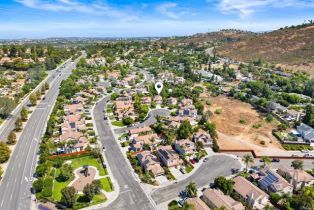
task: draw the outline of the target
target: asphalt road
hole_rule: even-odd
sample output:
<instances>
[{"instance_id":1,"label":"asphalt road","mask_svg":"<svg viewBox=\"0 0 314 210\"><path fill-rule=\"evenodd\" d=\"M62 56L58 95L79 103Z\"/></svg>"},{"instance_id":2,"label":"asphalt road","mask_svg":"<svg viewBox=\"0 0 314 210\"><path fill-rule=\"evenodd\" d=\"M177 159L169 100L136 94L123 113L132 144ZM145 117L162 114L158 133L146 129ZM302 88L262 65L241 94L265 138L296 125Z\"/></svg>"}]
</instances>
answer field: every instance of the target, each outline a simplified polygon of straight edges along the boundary
<instances>
[{"instance_id":1,"label":"asphalt road","mask_svg":"<svg viewBox=\"0 0 314 210\"><path fill-rule=\"evenodd\" d=\"M139 183L135 180L134 175L129 165L123 155L119 145L114 136L113 132L108 124L104 120L104 115L103 110L110 96L107 97L100 101L95 107L93 115L96 123L96 126L101 143L106 149L105 155L108 162L111 170L113 174L119 185L120 190L118 198L105 209L116 210L148 210L155 209L150 198L144 192Z\"/></svg>"},{"instance_id":2,"label":"asphalt road","mask_svg":"<svg viewBox=\"0 0 314 210\"><path fill-rule=\"evenodd\" d=\"M50 88L46 94L45 100L41 101L33 112L24 128L21 136L12 155L4 177L1 182L0 189L0 210L29 210L31 205L30 201L31 194L30 189L32 184L31 180L35 170L39 143L44 132L49 115L55 101L58 95L60 83L70 75L73 68L75 68L75 64L71 63L60 73L49 81L51 82Z\"/></svg>"},{"instance_id":3,"label":"asphalt road","mask_svg":"<svg viewBox=\"0 0 314 210\"><path fill-rule=\"evenodd\" d=\"M22 100L20 104L13 110L11 114L2 125L0 129L0 140L2 141L6 141L7 137L12 130L14 129L15 125L14 126L16 119L20 116L20 112L23 106L25 106L29 105L29 96L26 97L26 98ZM56 78L59 74L58 69L62 69L62 68L67 66L71 64L70 60L67 60L62 67L58 68L54 70L50 71L48 77L46 81L49 84L51 84ZM35 89L35 91L40 90L41 86L37 86Z\"/></svg>"},{"instance_id":4,"label":"asphalt road","mask_svg":"<svg viewBox=\"0 0 314 210\"><path fill-rule=\"evenodd\" d=\"M118 128L113 131L117 134L121 134L126 132L131 129L136 128L148 126L152 125L157 122L156 117L157 116L163 116L165 117L170 116L171 112L169 110L165 109L157 109L153 110L148 113L148 117L144 122L140 123L137 124L129 127L123 128Z\"/></svg>"},{"instance_id":5,"label":"asphalt road","mask_svg":"<svg viewBox=\"0 0 314 210\"><path fill-rule=\"evenodd\" d=\"M240 162L236 159L229 156L223 155L216 155L209 157L207 162L203 163L192 175L185 179L176 183L178 184L173 184L156 190L152 192L152 197L154 201L155 201L157 205L175 198L178 197L180 192L185 189L186 185L190 182L195 182L198 187L199 188L207 186L211 183L213 183L214 179L219 176L223 176L226 177L232 175L231 169L233 168L238 169L242 168Z\"/></svg>"}]
</instances>

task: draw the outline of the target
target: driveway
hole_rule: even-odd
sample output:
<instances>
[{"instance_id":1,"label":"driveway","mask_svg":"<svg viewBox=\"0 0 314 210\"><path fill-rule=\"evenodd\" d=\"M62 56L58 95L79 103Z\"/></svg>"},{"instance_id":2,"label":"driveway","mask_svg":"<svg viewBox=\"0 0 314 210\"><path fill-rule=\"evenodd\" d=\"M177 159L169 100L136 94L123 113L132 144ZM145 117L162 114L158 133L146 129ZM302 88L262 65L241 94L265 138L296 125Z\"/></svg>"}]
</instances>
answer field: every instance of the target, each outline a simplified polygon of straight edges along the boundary
<instances>
[{"instance_id":1,"label":"driveway","mask_svg":"<svg viewBox=\"0 0 314 210\"><path fill-rule=\"evenodd\" d=\"M158 189L152 192L152 197L154 201L155 201L157 205L175 198L179 195L180 191L184 190L186 186L189 182L195 182L199 188L206 186L210 186L208 185L213 182L216 177L221 176L227 177L231 175L231 169L236 168L240 169L242 164L236 159L226 155L215 155L210 157L209 157L207 162L203 163L192 175L184 180L180 181L176 184L172 184L168 186Z\"/></svg>"}]
</instances>

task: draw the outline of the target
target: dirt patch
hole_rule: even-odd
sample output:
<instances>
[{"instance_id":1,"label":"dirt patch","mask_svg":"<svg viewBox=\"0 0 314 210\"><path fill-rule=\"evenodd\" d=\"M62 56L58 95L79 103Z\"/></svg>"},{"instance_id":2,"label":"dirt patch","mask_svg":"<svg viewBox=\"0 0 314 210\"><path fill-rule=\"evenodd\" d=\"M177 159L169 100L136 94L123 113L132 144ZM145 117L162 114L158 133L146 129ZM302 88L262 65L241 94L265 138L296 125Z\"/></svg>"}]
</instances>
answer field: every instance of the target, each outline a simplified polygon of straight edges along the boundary
<instances>
[{"instance_id":1,"label":"dirt patch","mask_svg":"<svg viewBox=\"0 0 314 210\"><path fill-rule=\"evenodd\" d=\"M280 143L272 134L272 129L276 128L278 122L273 122L269 123L265 121L264 117L253 108L250 104L242 102L238 100L232 99L225 96L220 96L216 97L210 97L211 105L209 106L204 102L205 110L209 109L212 113L210 120L216 124L218 135L218 143L221 149L253 149L258 151L262 151L270 148L277 149L282 149ZM220 112L216 110L221 110L221 114L218 114Z\"/></svg>"},{"instance_id":2,"label":"dirt patch","mask_svg":"<svg viewBox=\"0 0 314 210\"><path fill-rule=\"evenodd\" d=\"M83 173L84 169L83 168L79 168L81 169L75 171L77 178L72 185L78 192L82 192L86 184L91 184L94 179L94 178L96 174L96 169L89 167L88 166L88 170L86 174L87 176Z\"/></svg>"}]
</instances>

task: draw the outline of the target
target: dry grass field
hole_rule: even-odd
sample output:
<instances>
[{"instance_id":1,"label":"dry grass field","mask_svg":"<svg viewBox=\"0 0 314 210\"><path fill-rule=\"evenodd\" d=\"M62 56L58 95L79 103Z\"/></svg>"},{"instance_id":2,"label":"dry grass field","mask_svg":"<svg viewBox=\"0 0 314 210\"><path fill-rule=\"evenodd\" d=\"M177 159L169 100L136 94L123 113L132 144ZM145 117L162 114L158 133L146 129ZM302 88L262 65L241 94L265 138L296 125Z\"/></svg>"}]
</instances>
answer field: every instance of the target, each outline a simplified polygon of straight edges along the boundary
<instances>
[{"instance_id":1,"label":"dry grass field","mask_svg":"<svg viewBox=\"0 0 314 210\"><path fill-rule=\"evenodd\" d=\"M216 124L218 135L218 143L221 149L253 149L257 151L262 151L266 149L276 149L274 150L282 149L279 141L273 136L271 132L277 125L276 120L270 123L265 121L265 117L260 114L249 104L234 99L228 98L225 96L220 96L216 97L211 97L207 99L212 103L209 107L203 98L205 110L209 109L212 113L210 120Z\"/></svg>"}]
</instances>

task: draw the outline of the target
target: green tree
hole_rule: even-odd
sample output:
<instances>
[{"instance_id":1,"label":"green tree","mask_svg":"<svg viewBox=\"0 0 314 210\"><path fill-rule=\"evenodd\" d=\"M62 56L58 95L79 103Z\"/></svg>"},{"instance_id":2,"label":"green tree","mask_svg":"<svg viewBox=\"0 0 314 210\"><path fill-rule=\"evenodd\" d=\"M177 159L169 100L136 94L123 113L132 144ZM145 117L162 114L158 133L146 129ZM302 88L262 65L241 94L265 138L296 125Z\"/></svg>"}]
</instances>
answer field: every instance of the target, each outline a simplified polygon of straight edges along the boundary
<instances>
[{"instance_id":1,"label":"green tree","mask_svg":"<svg viewBox=\"0 0 314 210\"><path fill-rule=\"evenodd\" d=\"M102 188L102 184L100 180L93 180L92 182L92 186L95 194L96 194L100 193Z\"/></svg>"},{"instance_id":2,"label":"green tree","mask_svg":"<svg viewBox=\"0 0 314 210\"><path fill-rule=\"evenodd\" d=\"M20 113L20 117L22 121L26 121L28 118L28 110L24 107L23 107Z\"/></svg>"},{"instance_id":3,"label":"green tree","mask_svg":"<svg viewBox=\"0 0 314 210\"><path fill-rule=\"evenodd\" d=\"M187 196L191 198L196 197L197 197L197 190L196 183L194 182L189 182L189 183L186 187Z\"/></svg>"},{"instance_id":4,"label":"green tree","mask_svg":"<svg viewBox=\"0 0 314 210\"><path fill-rule=\"evenodd\" d=\"M124 118L123 117L122 123L125 125L129 125L133 124L134 120L130 117L129 116Z\"/></svg>"},{"instance_id":5,"label":"green tree","mask_svg":"<svg viewBox=\"0 0 314 210\"><path fill-rule=\"evenodd\" d=\"M291 166L295 169L303 169L304 163L302 160L294 160L293 162L292 160Z\"/></svg>"},{"instance_id":6,"label":"green tree","mask_svg":"<svg viewBox=\"0 0 314 210\"><path fill-rule=\"evenodd\" d=\"M16 143L16 135L14 131L11 131L8 136L7 141L8 144L12 145Z\"/></svg>"},{"instance_id":7,"label":"green tree","mask_svg":"<svg viewBox=\"0 0 314 210\"><path fill-rule=\"evenodd\" d=\"M61 168L60 169L60 173L58 178L62 181L66 181L70 179L73 175L73 170L71 165L69 164L63 164Z\"/></svg>"},{"instance_id":8,"label":"green tree","mask_svg":"<svg viewBox=\"0 0 314 210\"><path fill-rule=\"evenodd\" d=\"M0 97L0 117L5 118L6 118L10 115L14 108L15 108L16 104L14 100L2 97Z\"/></svg>"},{"instance_id":9,"label":"green tree","mask_svg":"<svg viewBox=\"0 0 314 210\"><path fill-rule=\"evenodd\" d=\"M35 106L37 103L37 95L38 94L35 93L31 94L29 100L30 100L30 104L33 106Z\"/></svg>"},{"instance_id":10,"label":"green tree","mask_svg":"<svg viewBox=\"0 0 314 210\"><path fill-rule=\"evenodd\" d=\"M220 176L216 178L215 177L214 183L215 187L219 189L226 194L230 195L233 191L234 184L233 180L229 179L224 178L226 177Z\"/></svg>"},{"instance_id":11,"label":"green tree","mask_svg":"<svg viewBox=\"0 0 314 210\"><path fill-rule=\"evenodd\" d=\"M168 210L179 210L180 209L178 205L178 202L176 200L172 200L168 205Z\"/></svg>"},{"instance_id":12,"label":"green tree","mask_svg":"<svg viewBox=\"0 0 314 210\"><path fill-rule=\"evenodd\" d=\"M70 187L66 187L61 190L62 197L61 198L61 202L66 206L70 208L73 207L76 201L77 193L74 187L72 186Z\"/></svg>"},{"instance_id":13,"label":"green tree","mask_svg":"<svg viewBox=\"0 0 314 210\"><path fill-rule=\"evenodd\" d=\"M85 198L89 201L91 201L93 198L95 194L94 189L92 185L93 184L86 184L84 187L83 191Z\"/></svg>"},{"instance_id":14,"label":"green tree","mask_svg":"<svg viewBox=\"0 0 314 210\"><path fill-rule=\"evenodd\" d=\"M182 207L182 210L194 210L197 208L192 204L188 204L190 203L185 202Z\"/></svg>"},{"instance_id":15,"label":"green tree","mask_svg":"<svg viewBox=\"0 0 314 210\"><path fill-rule=\"evenodd\" d=\"M263 168L264 168L271 163L271 159L269 157L265 156L261 157L261 159L263 163Z\"/></svg>"},{"instance_id":16,"label":"green tree","mask_svg":"<svg viewBox=\"0 0 314 210\"><path fill-rule=\"evenodd\" d=\"M42 178L38 178L40 179L35 180L32 185L34 190L35 190L36 194L37 193L42 191L44 186L44 182L43 182Z\"/></svg>"},{"instance_id":17,"label":"green tree","mask_svg":"<svg viewBox=\"0 0 314 210\"><path fill-rule=\"evenodd\" d=\"M45 89L48 90L50 88L48 83L46 82L44 85Z\"/></svg>"},{"instance_id":18,"label":"green tree","mask_svg":"<svg viewBox=\"0 0 314 210\"><path fill-rule=\"evenodd\" d=\"M189 138L193 131L193 129L189 121L188 120L184 120L181 124L178 129L177 134L178 139L184 139Z\"/></svg>"},{"instance_id":19,"label":"green tree","mask_svg":"<svg viewBox=\"0 0 314 210\"><path fill-rule=\"evenodd\" d=\"M15 123L15 130L19 132L20 131L22 130L22 126L23 126L21 118L18 118Z\"/></svg>"},{"instance_id":20,"label":"green tree","mask_svg":"<svg viewBox=\"0 0 314 210\"><path fill-rule=\"evenodd\" d=\"M306 108L306 114L303 119L303 122L308 125L312 127L314 127L314 106L310 105L309 104Z\"/></svg>"},{"instance_id":21,"label":"green tree","mask_svg":"<svg viewBox=\"0 0 314 210\"><path fill-rule=\"evenodd\" d=\"M243 160L246 165L246 173L249 165L250 164L254 162L254 161L253 157L251 156L253 155L247 154L243 156Z\"/></svg>"},{"instance_id":22,"label":"green tree","mask_svg":"<svg viewBox=\"0 0 314 210\"><path fill-rule=\"evenodd\" d=\"M2 177L2 176L4 172L2 166L0 166L0 181Z\"/></svg>"},{"instance_id":23,"label":"green tree","mask_svg":"<svg viewBox=\"0 0 314 210\"><path fill-rule=\"evenodd\" d=\"M5 162L9 159L10 155L11 152L9 148L5 143L1 142L0 143L0 163L4 163Z\"/></svg>"}]
</instances>

